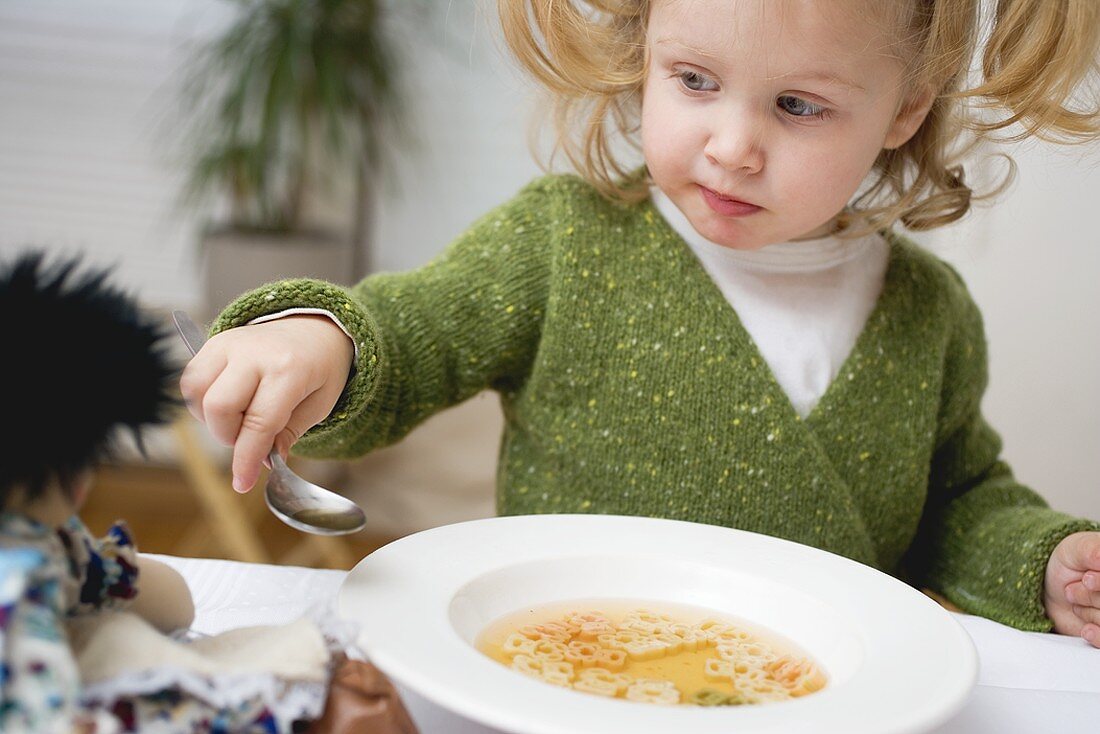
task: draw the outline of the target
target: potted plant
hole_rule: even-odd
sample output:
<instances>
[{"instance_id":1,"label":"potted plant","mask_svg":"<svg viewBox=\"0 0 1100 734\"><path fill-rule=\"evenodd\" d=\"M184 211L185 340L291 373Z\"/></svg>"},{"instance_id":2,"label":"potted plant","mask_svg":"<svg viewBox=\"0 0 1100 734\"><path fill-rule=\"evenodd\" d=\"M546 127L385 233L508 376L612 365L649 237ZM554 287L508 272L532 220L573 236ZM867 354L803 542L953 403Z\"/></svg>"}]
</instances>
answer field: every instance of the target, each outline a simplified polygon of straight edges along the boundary
<instances>
[{"instance_id":1,"label":"potted plant","mask_svg":"<svg viewBox=\"0 0 1100 734\"><path fill-rule=\"evenodd\" d=\"M218 196L225 213L203 233L204 309L218 309L243 290L280 277L313 276L344 283L360 278L369 268L368 219L374 186L386 153L406 129L396 53L384 16L393 6L383 0L232 0L239 13L223 32L196 50L188 67L183 91L188 123L186 200L192 204ZM310 215L308 203L324 199L330 202L343 198L347 205L336 223ZM400 3L407 10L421 3Z\"/></svg>"}]
</instances>

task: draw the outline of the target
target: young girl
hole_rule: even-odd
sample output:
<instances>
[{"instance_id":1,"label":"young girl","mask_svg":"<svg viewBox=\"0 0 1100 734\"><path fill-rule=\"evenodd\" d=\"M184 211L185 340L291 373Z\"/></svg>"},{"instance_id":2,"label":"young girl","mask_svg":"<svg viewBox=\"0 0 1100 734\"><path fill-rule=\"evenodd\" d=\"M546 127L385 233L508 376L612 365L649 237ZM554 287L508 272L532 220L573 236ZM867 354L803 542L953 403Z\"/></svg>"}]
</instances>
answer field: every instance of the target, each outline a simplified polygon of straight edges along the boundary
<instances>
[{"instance_id":1,"label":"young girl","mask_svg":"<svg viewBox=\"0 0 1100 734\"><path fill-rule=\"evenodd\" d=\"M1023 135L1088 140L1100 133L1100 112L1073 110L1067 101L1097 62L1100 7L1094 0L1001 0L982 57L983 81L968 89L966 78L980 30L977 0L594 0L588 1L500 0L506 38L525 67L555 95L561 148L581 175L543 177L478 222L433 262L413 273L376 275L347 290L309 279L272 283L238 299L216 320L213 337L185 371L181 384L192 411L233 451L234 488L249 490L270 447L321 457L351 457L399 439L424 418L487 387L499 391L507 419L497 479L500 513L584 512L664 516L773 534L836 552L938 591L963 609L1024 629L1072 633L1100 647L1100 524L1051 511L999 458L1000 441L978 409L986 381L986 349L980 315L956 272L891 229L896 222L924 230L957 220L968 211L971 193L952 158L964 99L1008 110L1004 119L969 117L970 128L988 133L1018 122ZM617 157L612 132L640 142L645 167L633 171Z\"/></svg>"}]
</instances>

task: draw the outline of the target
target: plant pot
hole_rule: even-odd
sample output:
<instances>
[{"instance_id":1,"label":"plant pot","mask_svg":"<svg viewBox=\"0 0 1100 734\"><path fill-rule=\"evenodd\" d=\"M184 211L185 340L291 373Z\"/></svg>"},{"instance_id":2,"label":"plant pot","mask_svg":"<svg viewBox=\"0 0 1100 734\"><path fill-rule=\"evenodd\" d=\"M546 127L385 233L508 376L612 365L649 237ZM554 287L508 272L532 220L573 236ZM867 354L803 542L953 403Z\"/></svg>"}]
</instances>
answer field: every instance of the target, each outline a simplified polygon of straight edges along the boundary
<instances>
[{"instance_id":1,"label":"plant pot","mask_svg":"<svg viewBox=\"0 0 1100 734\"><path fill-rule=\"evenodd\" d=\"M240 294L268 282L293 277L311 277L346 285L353 276L354 262L352 247L347 238L325 231L290 232L251 231L224 229L207 232L202 239L202 306L204 319L212 319L226 305Z\"/></svg>"}]
</instances>

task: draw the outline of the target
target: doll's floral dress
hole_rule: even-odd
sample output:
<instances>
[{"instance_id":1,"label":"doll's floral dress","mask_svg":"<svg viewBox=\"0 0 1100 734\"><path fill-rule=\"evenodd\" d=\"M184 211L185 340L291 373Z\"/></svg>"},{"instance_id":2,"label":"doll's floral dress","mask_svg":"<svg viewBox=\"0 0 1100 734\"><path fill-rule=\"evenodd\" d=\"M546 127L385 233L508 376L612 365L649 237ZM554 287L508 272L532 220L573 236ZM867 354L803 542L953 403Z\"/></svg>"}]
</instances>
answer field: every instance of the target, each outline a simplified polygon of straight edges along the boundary
<instances>
[{"instance_id":1,"label":"doll's floral dress","mask_svg":"<svg viewBox=\"0 0 1100 734\"><path fill-rule=\"evenodd\" d=\"M60 528L51 528L17 514L0 513L0 731L4 734L78 731L105 734L135 731L156 734L263 734L293 731L300 722L319 718L327 690L324 683L281 680L273 676L254 675L201 678L173 668L137 669L130 676L83 688L71 636L74 624L103 625L94 615L125 609L137 594L137 552L125 523L114 524L103 538L95 538L75 515ZM330 654L345 648L348 636L321 624ZM179 644L185 644L191 636L181 630ZM112 615L113 620L135 615Z\"/></svg>"},{"instance_id":2,"label":"doll's floral dress","mask_svg":"<svg viewBox=\"0 0 1100 734\"><path fill-rule=\"evenodd\" d=\"M18 514L0 512L0 732L69 732L74 722L98 723L97 730L113 729L105 715L81 705L79 674L66 637L65 620L71 616L126 606L136 594L136 552L125 524L113 525L103 539L94 538L75 515L59 529L51 528Z\"/></svg>"}]
</instances>

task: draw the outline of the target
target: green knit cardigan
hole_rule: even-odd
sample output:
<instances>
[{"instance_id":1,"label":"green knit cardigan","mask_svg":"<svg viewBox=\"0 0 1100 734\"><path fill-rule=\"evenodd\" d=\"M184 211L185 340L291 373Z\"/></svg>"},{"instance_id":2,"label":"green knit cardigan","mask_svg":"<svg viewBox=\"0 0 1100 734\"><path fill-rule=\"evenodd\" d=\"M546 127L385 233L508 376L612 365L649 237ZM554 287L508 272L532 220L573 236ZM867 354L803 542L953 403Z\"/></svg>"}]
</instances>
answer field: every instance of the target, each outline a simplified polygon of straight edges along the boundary
<instances>
[{"instance_id":1,"label":"green knit cardigan","mask_svg":"<svg viewBox=\"0 0 1100 734\"><path fill-rule=\"evenodd\" d=\"M241 296L217 318L214 333L290 307L322 307L337 315L358 344L354 375L330 416L303 436L295 451L313 457L354 457L397 440L432 414L490 387L500 393L506 421L498 468L499 513L602 513L664 517L740 528L782 537L832 551L938 591L963 609L1027 630L1050 630L1041 599L1045 567L1054 546L1068 534L1100 525L1052 511L999 460L1001 440L983 419L978 407L987 381L986 348L980 316L958 275L946 264L893 233L884 290L841 371L808 417L800 419L731 306L684 242L647 201L630 207L611 203L574 176L547 176L528 185L515 198L482 218L432 262L414 272L373 275L350 289L305 279L276 282Z\"/></svg>"}]
</instances>

